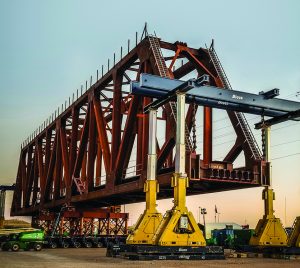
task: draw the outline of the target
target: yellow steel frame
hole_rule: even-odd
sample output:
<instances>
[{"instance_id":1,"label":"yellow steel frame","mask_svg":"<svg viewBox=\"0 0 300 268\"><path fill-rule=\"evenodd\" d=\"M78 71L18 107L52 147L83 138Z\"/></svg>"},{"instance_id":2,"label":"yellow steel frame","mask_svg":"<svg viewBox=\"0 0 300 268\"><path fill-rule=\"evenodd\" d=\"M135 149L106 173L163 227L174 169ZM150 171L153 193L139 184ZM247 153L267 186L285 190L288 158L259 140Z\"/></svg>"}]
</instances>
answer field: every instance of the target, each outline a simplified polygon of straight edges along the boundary
<instances>
[{"instance_id":1,"label":"yellow steel frame","mask_svg":"<svg viewBox=\"0 0 300 268\"><path fill-rule=\"evenodd\" d=\"M160 225L155 235L153 240L154 244L162 246L206 246L206 241L204 237L191 212L189 212L186 206L186 189L188 186L188 177L181 177L180 174L175 174L172 178L172 187L174 187L174 205L172 209L167 212L162 220ZM182 218L186 218L183 220L188 224L184 230L181 230L180 225Z\"/></svg>"},{"instance_id":2,"label":"yellow steel frame","mask_svg":"<svg viewBox=\"0 0 300 268\"><path fill-rule=\"evenodd\" d=\"M158 184L156 180L147 180L144 185L144 192L146 192L146 208L143 213L139 218L132 233L128 235L126 242L128 244L153 244L153 237L162 219L162 214L157 211L156 206L156 196L159 189Z\"/></svg>"},{"instance_id":3,"label":"yellow steel frame","mask_svg":"<svg viewBox=\"0 0 300 268\"><path fill-rule=\"evenodd\" d=\"M163 246L206 246L206 241L192 214L186 207L186 189L188 186L188 179L185 173L185 94L177 91L176 138L176 149L175 172L170 183L174 189L174 207L166 213L162 220L162 215L156 211L156 196L158 189L156 178L156 112L154 109L150 109L149 122L149 146L148 155L147 178L144 189L146 193L146 208L144 212L140 217L132 233L128 236L126 244L143 244Z\"/></svg>"},{"instance_id":4,"label":"yellow steel frame","mask_svg":"<svg viewBox=\"0 0 300 268\"><path fill-rule=\"evenodd\" d=\"M149 146L148 151L147 174L147 179L144 185L144 191L146 194L146 208L143 213L139 218L132 233L127 237L126 244L146 244L150 245L153 244L153 237L162 219L162 215L157 211L156 206L157 192L159 191L159 187L158 183L156 179L156 142L157 120L157 110L151 109L149 115Z\"/></svg>"},{"instance_id":5,"label":"yellow steel frame","mask_svg":"<svg viewBox=\"0 0 300 268\"><path fill-rule=\"evenodd\" d=\"M265 188L263 191L262 197L264 201L264 214L262 219L260 219L255 229L255 233L251 238L249 244L253 246L287 246L287 235L285 230L279 218L275 218L273 207L273 200L275 200L275 194L273 190L269 186L265 186ZM264 135L265 141L265 159L268 163L270 160L270 127L266 127L262 130ZM270 177L269 180L271 186L271 169L268 173Z\"/></svg>"},{"instance_id":6,"label":"yellow steel frame","mask_svg":"<svg viewBox=\"0 0 300 268\"><path fill-rule=\"evenodd\" d=\"M287 246L287 235L285 230L279 218L276 218L273 212L273 201L275 198L275 194L272 189L266 187L263 191L263 197L265 205L265 212L262 219L260 219L255 229L255 234L251 237L250 241L250 245L257 246Z\"/></svg>"}]
</instances>

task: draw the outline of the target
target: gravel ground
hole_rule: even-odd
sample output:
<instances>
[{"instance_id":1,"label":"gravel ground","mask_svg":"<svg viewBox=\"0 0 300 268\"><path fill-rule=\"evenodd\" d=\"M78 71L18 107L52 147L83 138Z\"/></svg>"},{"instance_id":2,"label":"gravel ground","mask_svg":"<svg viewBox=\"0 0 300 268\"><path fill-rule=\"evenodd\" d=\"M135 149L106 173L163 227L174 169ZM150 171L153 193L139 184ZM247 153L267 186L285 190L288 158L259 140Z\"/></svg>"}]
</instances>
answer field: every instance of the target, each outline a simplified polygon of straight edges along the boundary
<instances>
[{"instance_id":1,"label":"gravel ground","mask_svg":"<svg viewBox=\"0 0 300 268\"><path fill-rule=\"evenodd\" d=\"M128 268L143 267L153 267L157 268L164 267L186 267L202 267L233 267L254 268L252 267L271 268L300 267L300 260L286 260L272 259L250 258L232 258L224 260L188 261L132 261L115 258L109 258L105 256L106 249L82 249L45 249L40 252L31 251L9 252L0 251L0 267L17 268L17 267L30 268L40 268L44 267L59 268L73 268L86 267L90 268L97 267L97 268L102 267L108 268L113 267L124 267Z\"/></svg>"}]
</instances>

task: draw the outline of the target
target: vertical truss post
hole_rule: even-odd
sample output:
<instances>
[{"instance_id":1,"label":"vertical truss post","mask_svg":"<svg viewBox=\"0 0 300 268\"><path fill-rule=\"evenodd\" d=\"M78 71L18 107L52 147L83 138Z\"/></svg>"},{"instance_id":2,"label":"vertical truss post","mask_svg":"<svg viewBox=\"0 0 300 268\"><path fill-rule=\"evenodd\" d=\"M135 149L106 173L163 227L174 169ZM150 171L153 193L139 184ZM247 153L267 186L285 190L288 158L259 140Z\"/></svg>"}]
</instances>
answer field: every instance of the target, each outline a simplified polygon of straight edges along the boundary
<instances>
[{"instance_id":1,"label":"vertical truss post","mask_svg":"<svg viewBox=\"0 0 300 268\"><path fill-rule=\"evenodd\" d=\"M205 167L208 167L212 160L212 108L208 107L204 107L204 122L203 141L203 160Z\"/></svg>"},{"instance_id":2,"label":"vertical truss post","mask_svg":"<svg viewBox=\"0 0 300 268\"><path fill-rule=\"evenodd\" d=\"M171 210L167 211L154 237L155 244L162 246L205 246L206 242L202 232L196 222L192 213L186 208L186 189L188 186L188 178L185 169L186 152L185 151L185 94L177 91L177 110L176 143L175 172L172 178L171 185L174 189L174 205Z\"/></svg>"},{"instance_id":3,"label":"vertical truss post","mask_svg":"<svg viewBox=\"0 0 300 268\"><path fill-rule=\"evenodd\" d=\"M149 115L149 137L148 150L147 179L144 185L144 192L146 192L146 208L143 214L139 218L135 226L133 233L129 235L126 241L127 244L153 244L153 237L160 223L162 218L161 214L157 212L156 205L157 192L159 191L158 184L156 178L157 161L156 144L157 122L157 110L150 110Z\"/></svg>"}]
</instances>

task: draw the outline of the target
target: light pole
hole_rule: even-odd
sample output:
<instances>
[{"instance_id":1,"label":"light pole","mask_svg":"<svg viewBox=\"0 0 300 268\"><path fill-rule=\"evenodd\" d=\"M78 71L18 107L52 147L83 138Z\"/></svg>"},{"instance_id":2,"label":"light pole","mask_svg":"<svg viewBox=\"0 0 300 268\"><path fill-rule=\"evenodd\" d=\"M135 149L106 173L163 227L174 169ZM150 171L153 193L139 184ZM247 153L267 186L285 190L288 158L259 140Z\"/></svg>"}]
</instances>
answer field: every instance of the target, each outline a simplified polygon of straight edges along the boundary
<instances>
[{"instance_id":1,"label":"light pole","mask_svg":"<svg viewBox=\"0 0 300 268\"><path fill-rule=\"evenodd\" d=\"M203 208L199 207L201 210L201 214L203 215L204 229L204 236L206 239L206 227L205 216L207 213L207 212L206 208Z\"/></svg>"},{"instance_id":2,"label":"light pole","mask_svg":"<svg viewBox=\"0 0 300 268\"><path fill-rule=\"evenodd\" d=\"M198 207L199 211L198 214L199 212L198 220L200 225L201 212L201 207L200 206Z\"/></svg>"}]
</instances>

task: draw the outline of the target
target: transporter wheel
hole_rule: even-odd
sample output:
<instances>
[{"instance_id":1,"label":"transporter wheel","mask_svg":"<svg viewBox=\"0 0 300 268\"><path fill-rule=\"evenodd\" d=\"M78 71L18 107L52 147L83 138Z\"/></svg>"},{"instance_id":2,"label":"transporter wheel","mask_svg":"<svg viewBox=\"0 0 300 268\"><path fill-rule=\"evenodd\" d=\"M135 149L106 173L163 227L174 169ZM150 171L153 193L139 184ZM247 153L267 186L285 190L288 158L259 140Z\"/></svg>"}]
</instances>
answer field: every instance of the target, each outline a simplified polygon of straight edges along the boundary
<instances>
[{"instance_id":1,"label":"transporter wheel","mask_svg":"<svg viewBox=\"0 0 300 268\"><path fill-rule=\"evenodd\" d=\"M81 243L76 241L76 243L75 241L73 245L74 247L75 248L80 248L81 247Z\"/></svg>"},{"instance_id":2,"label":"transporter wheel","mask_svg":"<svg viewBox=\"0 0 300 268\"><path fill-rule=\"evenodd\" d=\"M49 247L52 249L56 249L57 247L57 243L53 241L49 243Z\"/></svg>"},{"instance_id":3,"label":"transporter wheel","mask_svg":"<svg viewBox=\"0 0 300 268\"><path fill-rule=\"evenodd\" d=\"M103 246L104 245L100 242L96 242L98 243L95 243L95 247L98 248L102 248Z\"/></svg>"},{"instance_id":4,"label":"transporter wheel","mask_svg":"<svg viewBox=\"0 0 300 268\"><path fill-rule=\"evenodd\" d=\"M69 243L65 241L65 242L62 243L62 247L65 248L69 248L70 244Z\"/></svg>"},{"instance_id":5,"label":"transporter wheel","mask_svg":"<svg viewBox=\"0 0 300 268\"><path fill-rule=\"evenodd\" d=\"M86 242L85 242L84 246L87 248L91 248L93 246L92 242L88 241Z\"/></svg>"},{"instance_id":6,"label":"transporter wheel","mask_svg":"<svg viewBox=\"0 0 300 268\"><path fill-rule=\"evenodd\" d=\"M37 243L33 245L35 246L33 247L35 251L41 251L42 249L42 244L41 243Z\"/></svg>"},{"instance_id":7,"label":"transporter wheel","mask_svg":"<svg viewBox=\"0 0 300 268\"><path fill-rule=\"evenodd\" d=\"M19 251L20 247L20 245L16 243L14 243L13 245L12 243L11 250L15 252Z\"/></svg>"}]
</instances>

